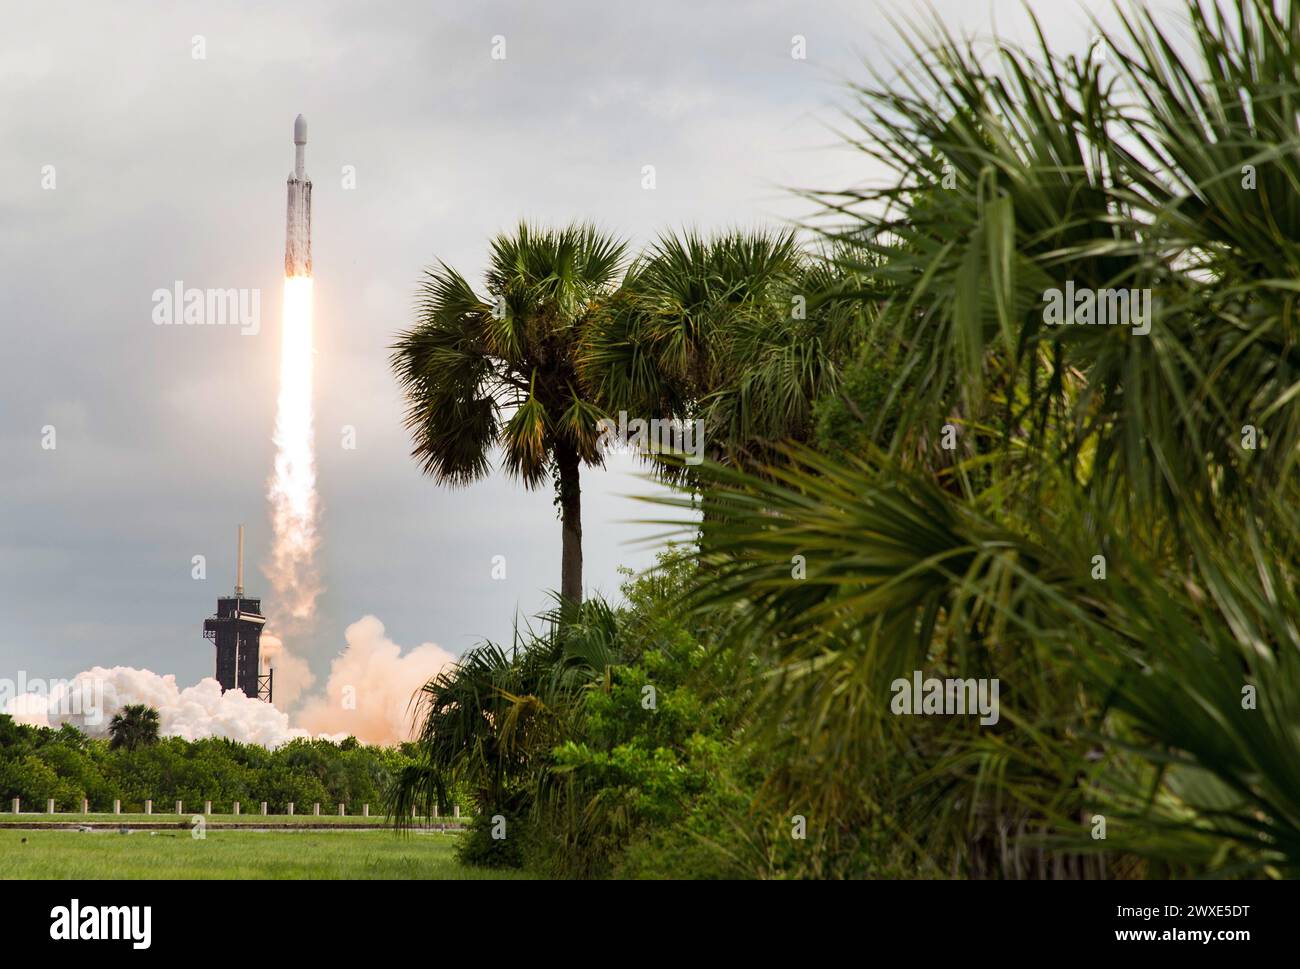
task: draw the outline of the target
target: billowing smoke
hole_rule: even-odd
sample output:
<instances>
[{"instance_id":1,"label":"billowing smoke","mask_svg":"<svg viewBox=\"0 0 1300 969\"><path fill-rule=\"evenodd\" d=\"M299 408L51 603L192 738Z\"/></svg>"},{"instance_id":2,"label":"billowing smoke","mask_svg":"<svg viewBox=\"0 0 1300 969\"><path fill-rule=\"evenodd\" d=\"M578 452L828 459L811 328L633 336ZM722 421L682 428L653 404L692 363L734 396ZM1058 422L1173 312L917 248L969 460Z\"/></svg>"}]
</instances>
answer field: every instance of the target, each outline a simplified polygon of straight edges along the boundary
<instances>
[{"instance_id":1,"label":"billowing smoke","mask_svg":"<svg viewBox=\"0 0 1300 969\"><path fill-rule=\"evenodd\" d=\"M345 634L346 648L334 659L323 696L313 696L305 702L295 718L299 725L314 733L353 735L370 743L393 744L410 738L414 708L411 698L426 682L456 659L435 644L425 643L403 655L399 646L386 637L384 624L371 614L347 627Z\"/></svg>"},{"instance_id":2,"label":"billowing smoke","mask_svg":"<svg viewBox=\"0 0 1300 969\"><path fill-rule=\"evenodd\" d=\"M161 734L192 739L217 736L274 748L296 737L316 736L336 740L351 735L369 744L393 744L411 738L411 698L421 686L456 658L430 642L405 653L385 635L383 623L368 615L346 629L344 650L334 659L323 696L308 696L296 716L233 689L223 694L217 681L209 677L190 687L178 688L175 677L129 667L92 668L46 694L25 692L0 704L0 711L23 723L56 727L68 722L92 736L106 736L111 718L126 705L143 704L159 711ZM313 680L305 662L284 652L278 639L263 637L264 648L270 639L276 660L275 690L278 700L283 684L294 700ZM66 703L69 694L78 699L78 703Z\"/></svg>"},{"instance_id":3,"label":"billowing smoke","mask_svg":"<svg viewBox=\"0 0 1300 969\"><path fill-rule=\"evenodd\" d=\"M290 727L288 715L269 704L248 697L236 689L224 693L215 678L204 678L192 687L179 688L173 675L160 675L147 670L119 666L111 668L96 667L75 676L65 688L53 690L48 698L29 693L15 699L7 706L24 712L14 717L22 722L55 727L69 723L91 736L106 736L112 717L127 705L142 704L158 710L161 734L193 740L217 735L270 747L278 746L297 736L308 736L306 731ZM95 703L64 704L60 700L70 693L79 697L95 697Z\"/></svg>"},{"instance_id":4,"label":"billowing smoke","mask_svg":"<svg viewBox=\"0 0 1300 969\"><path fill-rule=\"evenodd\" d=\"M49 697L43 693L21 693L6 702L0 702L0 713L9 714L17 723L43 727L52 726L48 713L51 707L55 705L56 698ZM56 697L62 695L61 691Z\"/></svg>"}]
</instances>

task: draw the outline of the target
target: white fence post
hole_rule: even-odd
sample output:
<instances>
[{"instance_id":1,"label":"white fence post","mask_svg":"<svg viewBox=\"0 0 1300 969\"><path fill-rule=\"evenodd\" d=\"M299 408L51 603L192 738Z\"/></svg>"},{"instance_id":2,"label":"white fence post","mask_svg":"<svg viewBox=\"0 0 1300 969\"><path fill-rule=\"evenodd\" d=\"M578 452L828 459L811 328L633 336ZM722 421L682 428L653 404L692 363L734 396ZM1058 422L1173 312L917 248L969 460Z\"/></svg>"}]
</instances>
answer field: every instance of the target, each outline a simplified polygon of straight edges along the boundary
<instances>
[{"instance_id":1,"label":"white fence post","mask_svg":"<svg viewBox=\"0 0 1300 969\"><path fill-rule=\"evenodd\" d=\"M204 812L205 815L210 815L212 811L212 802L209 800L205 801Z\"/></svg>"},{"instance_id":2,"label":"white fence post","mask_svg":"<svg viewBox=\"0 0 1300 969\"><path fill-rule=\"evenodd\" d=\"M319 817L320 811L320 806L319 802L314 802L314 815Z\"/></svg>"},{"instance_id":3,"label":"white fence post","mask_svg":"<svg viewBox=\"0 0 1300 969\"><path fill-rule=\"evenodd\" d=\"M268 807L267 802L263 801L260 806L261 806L261 815L266 816L268 812Z\"/></svg>"},{"instance_id":4,"label":"white fence post","mask_svg":"<svg viewBox=\"0 0 1300 969\"><path fill-rule=\"evenodd\" d=\"M290 817L294 815L294 802L289 802L287 806L287 813Z\"/></svg>"},{"instance_id":5,"label":"white fence post","mask_svg":"<svg viewBox=\"0 0 1300 969\"><path fill-rule=\"evenodd\" d=\"M153 803L152 799L145 800L145 815L151 815L152 813Z\"/></svg>"},{"instance_id":6,"label":"white fence post","mask_svg":"<svg viewBox=\"0 0 1300 969\"><path fill-rule=\"evenodd\" d=\"M113 814L121 814L121 803L120 799L115 799L113 805Z\"/></svg>"},{"instance_id":7,"label":"white fence post","mask_svg":"<svg viewBox=\"0 0 1300 969\"><path fill-rule=\"evenodd\" d=\"M176 812L174 812L178 815L183 814L183 806L182 801L178 799L175 803Z\"/></svg>"},{"instance_id":8,"label":"white fence post","mask_svg":"<svg viewBox=\"0 0 1300 969\"><path fill-rule=\"evenodd\" d=\"M233 801L233 809L232 813L236 816L240 815L240 801Z\"/></svg>"},{"instance_id":9,"label":"white fence post","mask_svg":"<svg viewBox=\"0 0 1300 969\"><path fill-rule=\"evenodd\" d=\"M21 802L20 798L13 798L12 803L12 810L15 815L21 814L20 813Z\"/></svg>"},{"instance_id":10,"label":"white fence post","mask_svg":"<svg viewBox=\"0 0 1300 969\"><path fill-rule=\"evenodd\" d=\"M345 816L345 803L339 803L338 808L338 815L341 817Z\"/></svg>"},{"instance_id":11,"label":"white fence post","mask_svg":"<svg viewBox=\"0 0 1300 969\"><path fill-rule=\"evenodd\" d=\"M52 798L47 800L47 813L51 814L55 814L55 800Z\"/></svg>"},{"instance_id":12,"label":"white fence post","mask_svg":"<svg viewBox=\"0 0 1300 969\"><path fill-rule=\"evenodd\" d=\"M367 803L363 805L363 817L369 817L369 804Z\"/></svg>"},{"instance_id":13,"label":"white fence post","mask_svg":"<svg viewBox=\"0 0 1300 969\"><path fill-rule=\"evenodd\" d=\"M460 817L460 808L459 804L455 804L453 808L453 814L454 818L459 819Z\"/></svg>"}]
</instances>

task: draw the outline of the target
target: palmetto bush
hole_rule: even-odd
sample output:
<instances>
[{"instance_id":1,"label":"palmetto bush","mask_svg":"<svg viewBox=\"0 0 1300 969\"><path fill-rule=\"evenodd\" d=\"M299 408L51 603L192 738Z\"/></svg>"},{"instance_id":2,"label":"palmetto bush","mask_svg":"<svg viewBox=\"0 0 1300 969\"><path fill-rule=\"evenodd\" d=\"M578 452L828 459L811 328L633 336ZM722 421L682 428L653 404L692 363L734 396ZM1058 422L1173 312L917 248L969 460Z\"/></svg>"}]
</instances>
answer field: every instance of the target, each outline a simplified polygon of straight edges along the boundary
<instances>
[{"instance_id":1,"label":"palmetto bush","mask_svg":"<svg viewBox=\"0 0 1300 969\"><path fill-rule=\"evenodd\" d=\"M819 194L832 221L826 228L870 253L884 301L880 316L896 396L907 410L895 438L927 433L938 418L986 416L996 393L1012 430L1035 444L1052 428L1061 436L1053 447L1083 481L1103 489L1122 479L1117 500L1145 522L1154 507L1171 516L1242 487L1271 489L1291 469L1298 431L1291 395L1297 380L1293 320L1300 270L1300 126L1294 101L1300 86L1296 12L1252 0L1235 16L1192 4L1190 30L1164 25L1135 9L1122 36L1105 35L1083 59L996 43L988 52L944 36L928 47L913 39L907 69L858 90L857 145L896 172L897 181L880 188ZM1150 336L1136 340L1109 328L1044 326L1042 292L1069 279L1089 288L1151 287L1156 310ZM1271 446L1249 455L1236 446L1243 423L1261 426Z\"/></svg>"},{"instance_id":2,"label":"palmetto bush","mask_svg":"<svg viewBox=\"0 0 1300 969\"><path fill-rule=\"evenodd\" d=\"M1082 58L999 43L986 47L910 33L908 69L857 89L855 144L896 173L884 187L814 194L826 206L820 229L851 253L846 270L864 275L872 355L858 363L888 377L888 390L870 411L852 407L852 374L821 403L853 414L865 454L826 456L793 446L759 476L716 466L706 472L698 608L735 610L734 641L768 666L754 718L772 729L794 727L798 749L771 779L767 796L822 820L816 849L830 854L861 825L888 823L913 848L922 873L1009 877L1237 871L1295 874L1300 867L1300 734L1296 460L1300 429L1300 282L1300 16L1292 6L1250 0L1230 9L1190 3L1183 27L1133 9L1120 34L1104 33ZM1003 720L983 729L964 719L892 717L888 683L919 668L929 674L1001 678ZM1081 288L1150 288L1156 297L1149 336L1114 327L1047 327L1043 292L1072 280ZM940 447L945 424L958 431L955 451Z\"/></svg>"},{"instance_id":3,"label":"palmetto bush","mask_svg":"<svg viewBox=\"0 0 1300 969\"><path fill-rule=\"evenodd\" d=\"M928 479L886 465L796 451L762 477L712 467L701 540L705 560L694 603L706 611L733 608L732 643L764 661L752 723L791 747L765 792L776 804L800 805L821 822L822 850L832 856L862 828L887 824L915 848L913 860L921 874L1030 876L1134 873L1133 857L1147 855L1188 873L1216 865L1291 871L1297 867L1300 717L1296 678L1300 671L1299 601L1289 569L1296 557L1294 526L1285 545L1249 526L1238 546L1202 529L1188 535L1191 559L1157 563L1117 541L1108 551L1106 579L1093 578L1097 527L1086 513L1008 526ZM889 713L890 682L920 668L929 675L1000 678L1001 722L988 728L963 718L898 718ZM1062 488L1057 501L1086 508L1085 495ZM1097 816L1108 818L1106 841L1090 839ZM797 556L807 563L804 579L790 577ZM1110 856L1091 864L1084 856L1104 852Z\"/></svg>"},{"instance_id":4,"label":"palmetto bush","mask_svg":"<svg viewBox=\"0 0 1300 969\"><path fill-rule=\"evenodd\" d=\"M559 597L555 608L543 616L543 628L518 630L510 650L488 641L472 649L453 666L426 683L416 698L419 733L415 743L419 758L398 777L389 794L388 809L398 828L413 824L413 814L426 818L448 809L450 788L458 784L473 796L476 814L489 817L499 812L514 821L526 814L539 781L549 768L552 750L568 736L582 693L600 680L617 660L614 613L600 597L576 604Z\"/></svg>"}]
</instances>

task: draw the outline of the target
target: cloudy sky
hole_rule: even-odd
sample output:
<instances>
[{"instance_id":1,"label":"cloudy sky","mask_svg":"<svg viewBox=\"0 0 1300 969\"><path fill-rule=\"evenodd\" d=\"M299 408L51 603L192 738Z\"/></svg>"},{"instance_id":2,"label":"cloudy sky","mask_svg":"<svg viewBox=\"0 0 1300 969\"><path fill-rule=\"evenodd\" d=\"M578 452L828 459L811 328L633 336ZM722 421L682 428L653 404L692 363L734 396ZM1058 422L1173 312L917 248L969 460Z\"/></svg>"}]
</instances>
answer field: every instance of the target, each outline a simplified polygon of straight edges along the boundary
<instances>
[{"instance_id":1,"label":"cloudy sky","mask_svg":"<svg viewBox=\"0 0 1300 969\"><path fill-rule=\"evenodd\" d=\"M641 245L665 228L769 224L807 214L782 186L846 187L871 175L860 157L837 147L833 131L844 83L894 50L888 16L920 14L919 4L858 2L663 0L655 4L495 2L62 3L0 4L0 533L0 676L69 676L93 664L144 666L192 683L214 667L200 624L233 584L235 523L248 523L250 591L266 592L259 568L271 542L265 497L273 452L286 176L292 164L291 123L299 111L309 119L308 174L313 178L317 438L322 524L320 617L310 653L319 674L342 645L345 625L374 613L399 645L432 641L457 654L483 637L507 638L516 614L533 615L559 580L559 528L548 491L529 494L500 474L463 491L434 486L412 463L386 347L409 321L412 292L422 267L441 258L476 280L491 236L524 218L549 222L591 219ZM643 507L622 496L648 490L627 458L584 478L586 585L613 593L621 566L643 568L653 552L636 544ZM262 332L248 337L229 327L155 327L151 294L176 285L261 291ZM943 0L935 8L952 28L1026 36L1020 2ZM1080 48L1089 38L1084 5L1037 3L1052 36ZM191 578L191 558L207 556L207 581ZM506 556L507 580L491 579L492 556ZM806 37L807 60L791 58L792 36ZM655 165L656 189L642 189L642 166ZM341 447L343 425L356 427L356 450ZM57 448L42 448L43 427L55 427ZM505 60L491 58L496 36L505 38ZM344 166L355 167L356 188L342 186Z\"/></svg>"}]
</instances>

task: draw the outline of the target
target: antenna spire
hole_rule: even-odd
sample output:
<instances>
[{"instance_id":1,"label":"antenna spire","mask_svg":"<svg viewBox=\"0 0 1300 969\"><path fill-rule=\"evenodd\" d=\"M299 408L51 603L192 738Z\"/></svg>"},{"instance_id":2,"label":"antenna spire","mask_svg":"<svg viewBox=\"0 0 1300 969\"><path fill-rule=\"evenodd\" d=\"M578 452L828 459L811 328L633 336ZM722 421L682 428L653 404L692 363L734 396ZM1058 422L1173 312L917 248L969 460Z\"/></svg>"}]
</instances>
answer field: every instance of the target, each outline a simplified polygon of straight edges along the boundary
<instances>
[{"instance_id":1,"label":"antenna spire","mask_svg":"<svg viewBox=\"0 0 1300 969\"><path fill-rule=\"evenodd\" d=\"M239 597L243 597L243 561L244 539L244 527L241 523L238 528L237 574L236 578L235 595Z\"/></svg>"}]
</instances>

